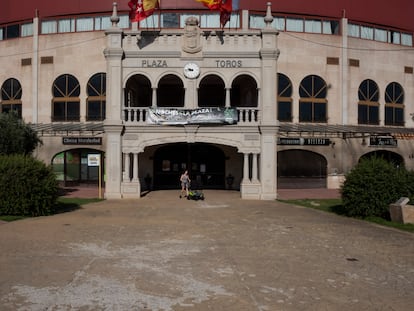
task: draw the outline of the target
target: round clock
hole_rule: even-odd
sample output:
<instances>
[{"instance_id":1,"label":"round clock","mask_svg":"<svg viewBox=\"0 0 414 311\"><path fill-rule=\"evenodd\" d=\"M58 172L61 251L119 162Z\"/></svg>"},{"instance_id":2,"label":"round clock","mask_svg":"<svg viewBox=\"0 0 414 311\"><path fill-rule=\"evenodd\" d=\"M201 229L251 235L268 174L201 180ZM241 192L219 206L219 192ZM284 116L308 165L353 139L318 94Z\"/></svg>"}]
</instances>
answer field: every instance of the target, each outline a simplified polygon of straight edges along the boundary
<instances>
[{"instance_id":1,"label":"round clock","mask_svg":"<svg viewBox=\"0 0 414 311\"><path fill-rule=\"evenodd\" d=\"M200 73L200 69L198 65L195 63L187 63L184 67L184 74L187 78L192 79L193 79L198 77Z\"/></svg>"}]
</instances>

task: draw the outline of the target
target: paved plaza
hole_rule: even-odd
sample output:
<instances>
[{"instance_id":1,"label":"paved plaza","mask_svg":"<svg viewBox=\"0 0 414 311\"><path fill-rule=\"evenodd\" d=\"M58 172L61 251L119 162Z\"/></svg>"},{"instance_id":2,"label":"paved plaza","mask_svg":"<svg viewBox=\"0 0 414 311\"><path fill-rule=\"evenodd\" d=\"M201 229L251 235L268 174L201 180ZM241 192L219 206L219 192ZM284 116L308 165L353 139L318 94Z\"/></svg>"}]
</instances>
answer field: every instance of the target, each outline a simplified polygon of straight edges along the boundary
<instances>
[{"instance_id":1,"label":"paved plaza","mask_svg":"<svg viewBox=\"0 0 414 311\"><path fill-rule=\"evenodd\" d=\"M0 225L0 311L117 310L224 310L229 311L318 310L412 310L414 305L414 234L400 231L311 209L298 207L275 201L255 201L241 200L239 192L205 191L206 201L191 201L178 198L179 191L152 191L140 200L110 200L86 205L80 209L48 217L32 218Z\"/></svg>"}]
</instances>

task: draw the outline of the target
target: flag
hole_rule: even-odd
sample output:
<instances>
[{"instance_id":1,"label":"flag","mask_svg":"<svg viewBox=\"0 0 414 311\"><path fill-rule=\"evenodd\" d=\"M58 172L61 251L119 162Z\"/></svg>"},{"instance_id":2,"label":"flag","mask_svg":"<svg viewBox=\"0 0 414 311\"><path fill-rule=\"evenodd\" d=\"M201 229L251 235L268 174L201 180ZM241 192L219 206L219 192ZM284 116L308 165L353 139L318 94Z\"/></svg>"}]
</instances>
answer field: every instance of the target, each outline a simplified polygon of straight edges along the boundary
<instances>
[{"instance_id":1,"label":"flag","mask_svg":"<svg viewBox=\"0 0 414 311\"><path fill-rule=\"evenodd\" d=\"M200 2L211 10L215 10L220 11L220 22L222 29L230 19L231 13L234 10L238 10L239 8L239 0L196 0L194 1Z\"/></svg>"},{"instance_id":2,"label":"flag","mask_svg":"<svg viewBox=\"0 0 414 311\"><path fill-rule=\"evenodd\" d=\"M130 6L130 11L129 16L131 21L134 22L138 22L144 19L153 14L155 9L159 8L159 0L130 0L128 3L129 8Z\"/></svg>"},{"instance_id":3,"label":"flag","mask_svg":"<svg viewBox=\"0 0 414 311\"><path fill-rule=\"evenodd\" d=\"M205 6L209 8L211 10L220 10L220 5L221 7L222 0L195 0L196 2L200 2Z\"/></svg>"}]
</instances>

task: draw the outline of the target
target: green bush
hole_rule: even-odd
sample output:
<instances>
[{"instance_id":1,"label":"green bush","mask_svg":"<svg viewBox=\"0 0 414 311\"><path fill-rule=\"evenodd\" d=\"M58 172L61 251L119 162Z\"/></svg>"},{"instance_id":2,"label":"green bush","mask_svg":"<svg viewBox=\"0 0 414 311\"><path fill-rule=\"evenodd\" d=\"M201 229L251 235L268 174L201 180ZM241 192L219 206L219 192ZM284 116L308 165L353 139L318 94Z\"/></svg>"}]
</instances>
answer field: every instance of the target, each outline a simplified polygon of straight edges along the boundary
<instances>
[{"instance_id":1,"label":"green bush","mask_svg":"<svg viewBox=\"0 0 414 311\"><path fill-rule=\"evenodd\" d=\"M38 216L47 215L51 214L55 211L56 203L58 196L58 183L52 169L40 161L30 156L18 155L0 155L0 215Z\"/></svg>"},{"instance_id":2,"label":"green bush","mask_svg":"<svg viewBox=\"0 0 414 311\"><path fill-rule=\"evenodd\" d=\"M402 196L412 198L414 189L414 176L413 172L409 172L403 167L398 167L381 158L372 157L367 159L364 159L347 174L345 181L341 189L344 210L349 216L364 217L374 216L389 219L389 204L395 202Z\"/></svg>"}]
</instances>

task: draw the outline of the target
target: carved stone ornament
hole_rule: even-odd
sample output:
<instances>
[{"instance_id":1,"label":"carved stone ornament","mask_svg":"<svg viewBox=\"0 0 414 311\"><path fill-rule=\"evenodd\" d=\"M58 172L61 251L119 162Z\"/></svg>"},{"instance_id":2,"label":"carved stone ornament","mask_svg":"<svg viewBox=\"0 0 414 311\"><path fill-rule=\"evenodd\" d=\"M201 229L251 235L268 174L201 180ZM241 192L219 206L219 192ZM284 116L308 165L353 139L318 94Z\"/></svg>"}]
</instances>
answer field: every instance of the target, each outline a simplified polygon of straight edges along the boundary
<instances>
[{"instance_id":1,"label":"carved stone ornament","mask_svg":"<svg viewBox=\"0 0 414 311\"><path fill-rule=\"evenodd\" d=\"M200 39L201 31L199 27L199 22L197 18L192 16L193 17L188 17L185 22L185 26L184 31L182 46L183 51L189 53L195 53L200 52L202 48Z\"/></svg>"}]
</instances>

